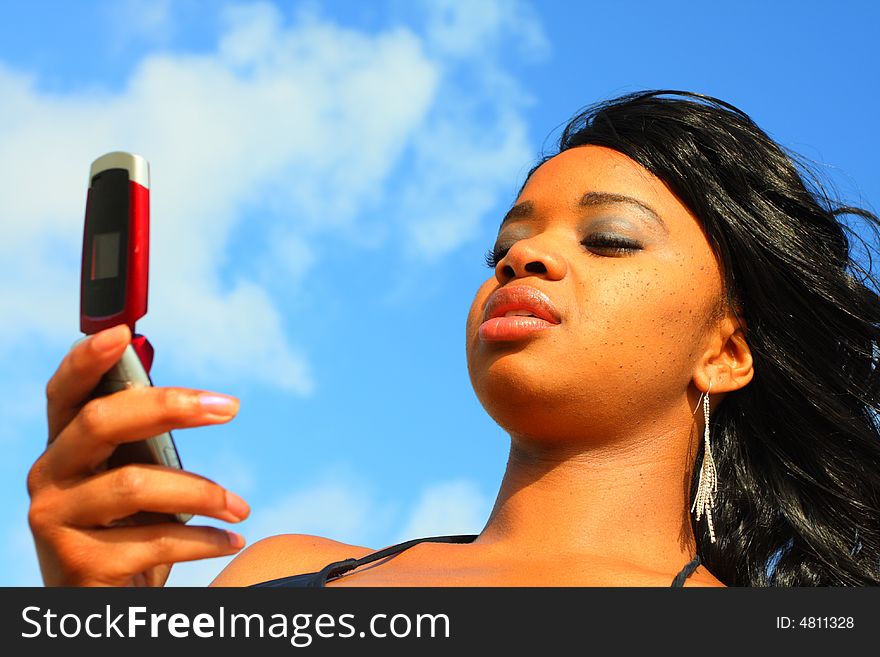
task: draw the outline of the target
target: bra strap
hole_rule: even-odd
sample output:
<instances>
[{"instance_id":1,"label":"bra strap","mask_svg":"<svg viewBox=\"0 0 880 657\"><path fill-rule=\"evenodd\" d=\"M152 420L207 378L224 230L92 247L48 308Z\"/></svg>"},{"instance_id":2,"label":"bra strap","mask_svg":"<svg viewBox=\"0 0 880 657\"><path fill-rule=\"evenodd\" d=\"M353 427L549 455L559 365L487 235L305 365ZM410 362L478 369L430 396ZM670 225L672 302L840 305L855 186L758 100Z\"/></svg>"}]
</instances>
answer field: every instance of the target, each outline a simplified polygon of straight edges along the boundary
<instances>
[{"instance_id":1,"label":"bra strap","mask_svg":"<svg viewBox=\"0 0 880 657\"><path fill-rule=\"evenodd\" d=\"M683 587L684 582L688 576L692 574L700 564L700 559L699 555L696 555L693 560L687 563L682 570L677 574L670 587Z\"/></svg>"},{"instance_id":2,"label":"bra strap","mask_svg":"<svg viewBox=\"0 0 880 657\"><path fill-rule=\"evenodd\" d=\"M330 579L334 579L356 568L401 552L419 543L428 542L457 543L472 543L479 535L470 535L456 535L429 537L414 539L385 548L357 559L351 558L329 564L319 573L318 578L321 584L316 584L319 586Z\"/></svg>"}]
</instances>

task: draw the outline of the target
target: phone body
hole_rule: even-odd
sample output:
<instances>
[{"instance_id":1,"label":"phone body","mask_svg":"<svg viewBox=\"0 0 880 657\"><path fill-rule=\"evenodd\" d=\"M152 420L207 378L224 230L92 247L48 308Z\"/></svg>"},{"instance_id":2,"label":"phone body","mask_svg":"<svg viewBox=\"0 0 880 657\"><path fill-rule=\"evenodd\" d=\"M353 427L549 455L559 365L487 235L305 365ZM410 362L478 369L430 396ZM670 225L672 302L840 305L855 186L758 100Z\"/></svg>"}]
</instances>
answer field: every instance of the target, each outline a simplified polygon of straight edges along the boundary
<instances>
[{"instance_id":1,"label":"phone body","mask_svg":"<svg viewBox=\"0 0 880 657\"><path fill-rule=\"evenodd\" d=\"M122 357L105 375L92 393L91 398L108 395L128 388L153 386L149 374L153 358L153 349L146 337L135 334L135 322L146 314L147 308L149 258L149 195L150 185L149 164L142 156L116 150L98 158L91 164L85 216L81 277L80 327L86 336L122 323L129 325L133 335L132 343L126 347ZM108 460L109 469L136 462L183 469L171 432L166 432L142 441L120 444ZM184 524L191 518L191 514L177 514L171 517Z\"/></svg>"}]
</instances>

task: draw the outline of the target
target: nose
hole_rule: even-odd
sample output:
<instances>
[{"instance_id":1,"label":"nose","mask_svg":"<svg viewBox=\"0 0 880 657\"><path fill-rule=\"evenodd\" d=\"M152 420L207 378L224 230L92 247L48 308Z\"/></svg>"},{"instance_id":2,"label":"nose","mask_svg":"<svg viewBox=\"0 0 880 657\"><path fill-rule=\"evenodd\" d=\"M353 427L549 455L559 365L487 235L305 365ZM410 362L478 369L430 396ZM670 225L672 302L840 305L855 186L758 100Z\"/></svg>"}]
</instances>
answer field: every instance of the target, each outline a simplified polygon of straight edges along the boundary
<instances>
[{"instance_id":1,"label":"nose","mask_svg":"<svg viewBox=\"0 0 880 657\"><path fill-rule=\"evenodd\" d=\"M528 239L520 239L513 244L505 255L498 263L495 270L496 279L503 285L514 278L535 275L552 280L559 280L565 276L567 264L561 254L551 248L546 240L541 240L539 235Z\"/></svg>"}]
</instances>

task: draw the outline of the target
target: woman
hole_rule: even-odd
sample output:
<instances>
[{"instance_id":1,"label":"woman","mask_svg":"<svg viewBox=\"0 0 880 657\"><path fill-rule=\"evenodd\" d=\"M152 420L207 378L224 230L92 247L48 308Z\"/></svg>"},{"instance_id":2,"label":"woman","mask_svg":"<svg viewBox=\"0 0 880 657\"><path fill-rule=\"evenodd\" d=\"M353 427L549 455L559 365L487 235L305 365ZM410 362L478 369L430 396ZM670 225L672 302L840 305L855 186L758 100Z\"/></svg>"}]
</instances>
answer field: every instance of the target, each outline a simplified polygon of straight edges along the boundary
<instances>
[{"instance_id":1,"label":"woman","mask_svg":"<svg viewBox=\"0 0 880 657\"><path fill-rule=\"evenodd\" d=\"M880 308L875 279L851 257L845 214L860 215L875 234L880 220L865 210L833 204L814 179L737 108L718 100L687 92L646 91L594 105L573 118L561 135L558 151L532 169L486 260L495 273L478 290L466 322L470 380L483 406L512 437L509 460L494 509L480 536L444 537L379 552L314 536L286 535L264 539L240 554L214 581L219 585L624 585L655 586L874 585L880 583L880 373ZM164 524L132 526L123 520L138 511L197 513L233 522L248 516L248 505L221 486L194 475L139 465L99 472L114 445L172 429L228 421L238 409L236 400L185 389L130 390L84 404L87 394L120 355L130 337L124 326L97 335L71 350L47 386L50 445L30 471L31 522L46 584L162 584L173 562L237 553L242 537L213 528Z\"/></svg>"}]
</instances>

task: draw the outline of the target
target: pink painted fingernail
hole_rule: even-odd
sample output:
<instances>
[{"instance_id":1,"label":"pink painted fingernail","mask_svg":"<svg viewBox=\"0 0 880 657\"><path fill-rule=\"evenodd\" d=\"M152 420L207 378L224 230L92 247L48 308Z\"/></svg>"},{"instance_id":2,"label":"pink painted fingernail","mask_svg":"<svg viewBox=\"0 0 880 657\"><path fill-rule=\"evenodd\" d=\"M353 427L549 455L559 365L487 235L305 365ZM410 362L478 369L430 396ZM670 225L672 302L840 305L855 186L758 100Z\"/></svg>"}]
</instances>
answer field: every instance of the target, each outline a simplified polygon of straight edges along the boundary
<instances>
[{"instance_id":1,"label":"pink painted fingernail","mask_svg":"<svg viewBox=\"0 0 880 657\"><path fill-rule=\"evenodd\" d=\"M231 415L237 412L239 404L236 398L224 395L212 394L201 394L198 398L199 404L205 411L216 414L223 415Z\"/></svg>"},{"instance_id":2,"label":"pink painted fingernail","mask_svg":"<svg viewBox=\"0 0 880 657\"><path fill-rule=\"evenodd\" d=\"M225 530L227 535L228 540L231 547L237 550L242 548L245 543L245 539L241 535L231 531Z\"/></svg>"},{"instance_id":3,"label":"pink painted fingernail","mask_svg":"<svg viewBox=\"0 0 880 657\"><path fill-rule=\"evenodd\" d=\"M226 493L226 509L240 520L245 518L250 514L250 509L247 503L239 496L227 490Z\"/></svg>"}]
</instances>

